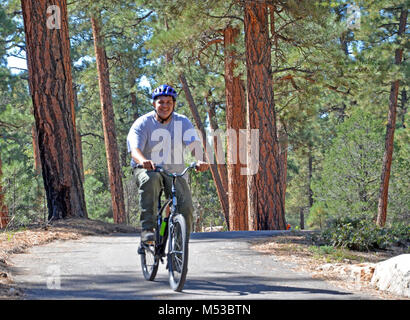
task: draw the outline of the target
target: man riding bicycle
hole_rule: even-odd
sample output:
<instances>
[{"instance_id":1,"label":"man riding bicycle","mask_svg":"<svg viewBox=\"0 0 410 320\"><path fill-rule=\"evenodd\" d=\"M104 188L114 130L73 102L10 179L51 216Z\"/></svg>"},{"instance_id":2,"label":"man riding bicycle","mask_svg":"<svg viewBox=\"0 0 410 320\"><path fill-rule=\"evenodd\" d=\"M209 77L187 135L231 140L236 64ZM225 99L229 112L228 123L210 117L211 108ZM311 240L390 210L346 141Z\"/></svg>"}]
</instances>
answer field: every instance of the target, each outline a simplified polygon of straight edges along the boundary
<instances>
[{"instance_id":1,"label":"man riding bicycle","mask_svg":"<svg viewBox=\"0 0 410 320\"><path fill-rule=\"evenodd\" d=\"M153 90L152 97L154 110L138 118L131 127L127 139L128 150L131 154L131 165L134 169L134 173L139 187L141 215L140 219L142 227L141 240L145 242L154 240L154 232L156 207L159 194L163 186L167 198L171 192L172 178L158 172L146 171L155 169L155 164L160 165L165 169L171 172L181 172L184 168L184 152L186 148L195 150L194 156L197 160L197 171L204 171L208 169L208 163L202 161L201 143L191 122L186 116L179 114L174 111L176 103L177 93L174 88L165 84ZM192 231L193 217L193 209L191 193L186 180L182 178L177 180L176 185L178 212L183 214L187 224L188 234ZM135 168L137 164L142 165L144 169Z\"/></svg>"}]
</instances>

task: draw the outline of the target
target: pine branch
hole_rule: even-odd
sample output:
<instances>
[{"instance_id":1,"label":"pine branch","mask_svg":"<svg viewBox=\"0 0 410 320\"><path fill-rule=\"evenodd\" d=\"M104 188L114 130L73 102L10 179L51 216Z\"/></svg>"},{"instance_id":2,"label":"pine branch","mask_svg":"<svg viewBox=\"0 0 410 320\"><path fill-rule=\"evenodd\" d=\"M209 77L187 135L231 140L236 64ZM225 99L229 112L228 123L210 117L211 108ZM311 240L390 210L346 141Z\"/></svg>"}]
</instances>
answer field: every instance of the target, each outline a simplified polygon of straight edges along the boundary
<instances>
[{"instance_id":1,"label":"pine branch","mask_svg":"<svg viewBox=\"0 0 410 320\"><path fill-rule=\"evenodd\" d=\"M129 25L122 26L120 29L120 31L112 31L108 33L102 33L101 36L102 38L106 38L112 36L119 36L124 37L124 31L128 28L133 28L137 26L143 21L150 16L153 12L152 10L142 17L138 18L136 23Z\"/></svg>"},{"instance_id":2,"label":"pine branch","mask_svg":"<svg viewBox=\"0 0 410 320\"><path fill-rule=\"evenodd\" d=\"M9 127L13 128L18 129L24 126L17 126L17 125L6 122L0 120L0 126L6 127L7 128L11 128Z\"/></svg>"},{"instance_id":3,"label":"pine branch","mask_svg":"<svg viewBox=\"0 0 410 320\"><path fill-rule=\"evenodd\" d=\"M303 19L301 16L300 18L298 18L294 20L288 22L281 26L276 32L276 34L280 32L283 29L287 27L287 26L296 22Z\"/></svg>"},{"instance_id":4,"label":"pine branch","mask_svg":"<svg viewBox=\"0 0 410 320\"><path fill-rule=\"evenodd\" d=\"M296 67L287 67L289 68L277 69L272 71L272 73L278 73L286 71L294 71L306 73L313 74L313 71L309 70L299 69Z\"/></svg>"},{"instance_id":5,"label":"pine branch","mask_svg":"<svg viewBox=\"0 0 410 320\"><path fill-rule=\"evenodd\" d=\"M336 87L331 85L325 85L325 87L336 92L346 95L349 94L349 91L345 92L340 90ZM307 77L301 77L304 79L309 81L313 83L316 83L317 81L311 78Z\"/></svg>"},{"instance_id":6,"label":"pine branch","mask_svg":"<svg viewBox=\"0 0 410 320\"><path fill-rule=\"evenodd\" d=\"M150 11L145 15L142 17L138 19L136 23L132 25L134 27L141 23L144 20L150 16L153 12L152 10Z\"/></svg>"},{"instance_id":7,"label":"pine branch","mask_svg":"<svg viewBox=\"0 0 410 320\"><path fill-rule=\"evenodd\" d=\"M97 134L95 134L90 132L88 133L84 133L80 134L80 137L91 136L92 136L96 138L98 138L103 141L104 139L103 137Z\"/></svg>"},{"instance_id":8,"label":"pine branch","mask_svg":"<svg viewBox=\"0 0 410 320\"><path fill-rule=\"evenodd\" d=\"M238 16L229 15L217 16L206 13L205 14L205 15L211 18L222 19L227 18L231 19L235 19L239 20L243 23L244 23L244 19Z\"/></svg>"},{"instance_id":9,"label":"pine branch","mask_svg":"<svg viewBox=\"0 0 410 320\"><path fill-rule=\"evenodd\" d=\"M0 137L6 141L6 143L8 139L11 140L12 140L18 143L19 144L21 144L21 141L20 141L16 138L12 136L6 135L0 133Z\"/></svg>"}]
</instances>

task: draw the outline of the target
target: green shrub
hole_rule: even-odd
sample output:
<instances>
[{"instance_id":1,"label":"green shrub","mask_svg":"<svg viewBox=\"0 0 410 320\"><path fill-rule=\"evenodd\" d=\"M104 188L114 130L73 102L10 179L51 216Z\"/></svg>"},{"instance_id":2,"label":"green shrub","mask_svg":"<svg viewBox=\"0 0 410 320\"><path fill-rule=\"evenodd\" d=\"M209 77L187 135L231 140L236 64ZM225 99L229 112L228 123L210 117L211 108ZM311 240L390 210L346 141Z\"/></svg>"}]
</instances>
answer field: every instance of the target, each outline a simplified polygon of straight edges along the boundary
<instances>
[{"instance_id":1,"label":"green shrub","mask_svg":"<svg viewBox=\"0 0 410 320\"><path fill-rule=\"evenodd\" d=\"M384 249L394 245L404 246L408 247L410 240L410 226L403 224L397 224L391 227L379 228L374 222L364 218L359 218L343 217L331 220L325 230L321 233L321 237L324 242L333 246L346 248L361 251L367 251L377 249Z\"/></svg>"},{"instance_id":2,"label":"green shrub","mask_svg":"<svg viewBox=\"0 0 410 320\"><path fill-rule=\"evenodd\" d=\"M327 255L335 253L336 249L332 246L327 245L324 245L320 246L312 246L308 249L312 252L318 255Z\"/></svg>"},{"instance_id":3,"label":"green shrub","mask_svg":"<svg viewBox=\"0 0 410 320\"><path fill-rule=\"evenodd\" d=\"M322 202L315 202L311 208L310 209L309 214L307 220L307 225L310 227L319 227L321 230L323 227L325 222L328 217L328 213L325 204Z\"/></svg>"}]
</instances>

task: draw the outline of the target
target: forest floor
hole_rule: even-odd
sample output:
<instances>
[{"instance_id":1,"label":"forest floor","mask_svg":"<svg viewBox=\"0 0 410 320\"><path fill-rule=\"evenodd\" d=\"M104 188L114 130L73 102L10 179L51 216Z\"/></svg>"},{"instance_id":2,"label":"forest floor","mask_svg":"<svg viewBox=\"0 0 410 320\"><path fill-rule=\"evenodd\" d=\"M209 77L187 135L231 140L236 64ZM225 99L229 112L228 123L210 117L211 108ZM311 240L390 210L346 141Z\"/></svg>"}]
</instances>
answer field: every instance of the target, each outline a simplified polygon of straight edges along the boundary
<instances>
[{"instance_id":1,"label":"forest floor","mask_svg":"<svg viewBox=\"0 0 410 320\"><path fill-rule=\"evenodd\" d=\"M376 264L401 254L409 253L407 248L393 248L389 250L370 251L362 252L341 248L336 248L320 244L317 237L318 233L313 231L293 231L288 234L277 236L268 241L260 241L252 246L253 249L265 254L272 254L279 260L296 263L298 271L310 273L312 277L324 280L336 286L351 292L357 293L361 292L378 299L389 300L410 300L410 299L402 296L395 295L385 291L381 291L371 285L371 279Z\"/></svg>"},{"instance_id":2,"label":"forest floor","mask_svg":"<svg viewBox=\"0 0 410 320\"><path fill-rule=\"evenodd\" d=\"M322 279L344 289L354 292L365 292L380 299L397 300L405 298L377 290L371 286L368 277L364 276L360 279L354 278L349 271L356 266L364 267L373 265L378 262L383 261L404 252L390 250L374 252L359 252L323 246L318 245L314 232L300 232L295 231L276 236L268 240L259 241L252 244L252 248L264 254L273 254L277 259L295 263L301 271L309 272L314 278ZM13 284L13 277L10 271L9 257L14 254L21 253L31 247L48 243L57 240L74 240L86 236L105 235L115 233L133 233L137 231L133 226L118 225L87 219L69 219L54 222L50 225L35 225L17 230L0 231L0 300L21 299L23 293Z\"/></svg>"}]
</instances>

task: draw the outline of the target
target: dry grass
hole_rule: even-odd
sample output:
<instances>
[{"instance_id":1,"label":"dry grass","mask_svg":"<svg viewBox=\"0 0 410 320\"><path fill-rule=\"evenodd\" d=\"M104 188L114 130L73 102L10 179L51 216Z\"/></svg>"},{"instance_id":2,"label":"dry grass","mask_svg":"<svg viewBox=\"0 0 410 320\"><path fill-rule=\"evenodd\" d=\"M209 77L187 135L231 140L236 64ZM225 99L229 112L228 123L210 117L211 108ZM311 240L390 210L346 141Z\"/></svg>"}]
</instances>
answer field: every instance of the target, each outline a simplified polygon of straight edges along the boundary
<instances>
[{"instance_id":1,"label":"dry grass","mask_svg":"<svg viewBox=\"0 0 410 320\"><path fill-rule=\"evenodd\" d=\"M295 270L311 273L313 278L318 278L327 281L331 284L352 292L361 292L377 298L389 300L408 300L406 298L380 291L372 287L368 275L360 279L352 277L352 271L358 268L370 268L376 263L390 258L401 253L394 251L364 252L358 252L345 249L339 249L327 246L321 246L315 239L315 234L312 232L294 232L284 235L272 237L271 240L255 242L252 246L253 249L266 254L272 254L279 260L295 263Z\"/></svg>"}]
</instances>

